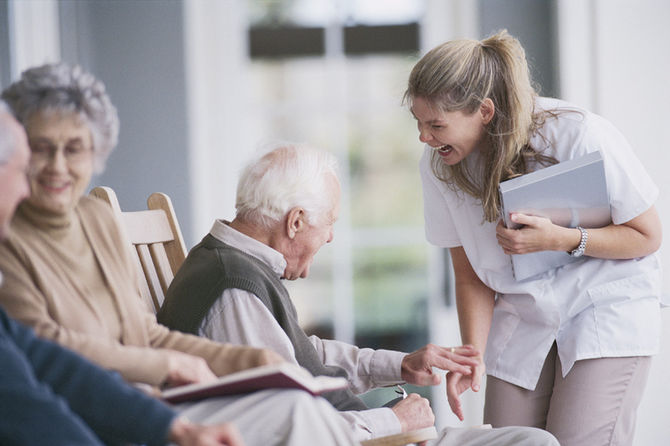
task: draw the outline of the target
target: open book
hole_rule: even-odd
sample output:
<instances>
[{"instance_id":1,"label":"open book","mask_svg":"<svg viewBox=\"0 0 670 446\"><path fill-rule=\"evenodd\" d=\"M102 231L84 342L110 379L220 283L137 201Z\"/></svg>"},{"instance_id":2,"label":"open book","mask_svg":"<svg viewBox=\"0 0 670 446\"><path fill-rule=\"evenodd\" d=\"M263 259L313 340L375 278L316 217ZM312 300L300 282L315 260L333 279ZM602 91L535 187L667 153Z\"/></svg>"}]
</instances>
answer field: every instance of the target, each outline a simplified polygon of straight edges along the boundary
<instances>
[{"instance_id":1,"label":"open book","mask_svg":"<svg viewBox=\"0 0 670 446\"><path fill-rule=\"evenodd\" d=\"M322 393L348 387L346 378L321 376L314 377L305 369L297 365L285 362L278 364L268 365L244 370L220 377L216 381L204 384L191 384L164 390L161 395L162 399L170 403L177 403L196 400L216 396L222 396L249 392L262 389L275 388L292 388L304 390L315 396Z\"/></svg>"},{"instance_id":2,"label":"open book","mask_svg":"<svg viewBox=\"0 0 670 446\"><path fill-rule=\"evenodd\" d=\"M499 186L503 217L506 227L513 228L520 226L510 221L510 214L514 212L537 216L547 217L555 224L566 227L574 227L595 228L604 226L612 222L603 160L600 152L596 151L574 159L555 164L525 175L502 182ZM555 251L543 251L534 253L511 255L515 280L522 280L577 260L567 253Z\"/></svg>"}]
</instances>

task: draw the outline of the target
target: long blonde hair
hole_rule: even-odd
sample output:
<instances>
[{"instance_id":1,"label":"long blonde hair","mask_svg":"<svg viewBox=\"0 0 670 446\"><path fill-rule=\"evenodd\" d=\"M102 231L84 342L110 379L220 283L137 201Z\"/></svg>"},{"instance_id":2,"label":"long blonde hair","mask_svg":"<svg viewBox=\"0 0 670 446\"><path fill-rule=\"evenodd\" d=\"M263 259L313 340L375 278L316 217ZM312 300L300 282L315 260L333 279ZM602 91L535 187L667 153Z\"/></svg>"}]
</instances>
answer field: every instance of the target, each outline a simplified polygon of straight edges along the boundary
<instances>
[{"instance_id":1,"label":"long blonde hair","mask_svg":"<svg viewBox=\"0 0 670 446\"><path fill-rule=\"evenodd\" d=\"M558 160L540 153L529 146L530 137L545 121L547 112L535 113L534 106L537 94L532 84L524 50L518 40L503 30L481 41L466 39L449 41L429 51L414 67L410 75L403 101L411 106L413 98L422 98L444 111L462 111L468 114L475 113L486 98L491 98L495 107L495 114L486 127L491 147L482 154L482 162L472 171L464 161L452 166L444 164L438 154L433 154L432 167L434 174L441 180L456 190L461 190L480 200L484 211L485 221L496 221L500 215L499 183L513 177L527 173L529 169L529 161L533 160L542 164L553 164Z\"/></svg>"}]
</instances>

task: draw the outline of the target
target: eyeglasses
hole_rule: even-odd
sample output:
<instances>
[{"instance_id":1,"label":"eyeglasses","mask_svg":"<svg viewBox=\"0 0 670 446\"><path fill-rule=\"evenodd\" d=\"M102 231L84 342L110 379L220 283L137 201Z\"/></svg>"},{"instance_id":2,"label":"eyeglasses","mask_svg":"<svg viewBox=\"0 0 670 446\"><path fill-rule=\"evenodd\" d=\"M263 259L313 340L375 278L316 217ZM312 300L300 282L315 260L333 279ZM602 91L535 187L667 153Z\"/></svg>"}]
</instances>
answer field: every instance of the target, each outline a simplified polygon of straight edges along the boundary
<instances>
[{"instance_id":1,"label":"eyeglasses","mask_svg":"<svg viewBox=\"0 0 670 446\"><path fill-rule=\"evenodd\" d=\"M46 141L40 141L36 142L31 142L30 146L32 155L35 160L50 161L56 157L57 153L61 152L68 163L76 163L88 159L92 152L92 148L83 144L78 141L59 146L53 143Z\"/></svg>"}]
</instances>

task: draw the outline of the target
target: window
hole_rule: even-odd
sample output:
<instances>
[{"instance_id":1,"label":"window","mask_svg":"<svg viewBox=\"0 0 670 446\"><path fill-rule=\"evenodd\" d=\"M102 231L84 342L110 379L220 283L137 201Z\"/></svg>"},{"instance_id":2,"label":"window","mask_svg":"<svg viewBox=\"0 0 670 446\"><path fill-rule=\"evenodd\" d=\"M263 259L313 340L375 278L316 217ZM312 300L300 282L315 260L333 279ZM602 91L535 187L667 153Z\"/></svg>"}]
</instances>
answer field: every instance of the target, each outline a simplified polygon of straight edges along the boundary
<instances>
[{"instance_id":1,"label":"window","mask_svg":"<svg viewBox=\"0 0 670 446\"><path fill-rule=\"evenodd\" d=\"M428 342L428 247L424 239L421 188L417 165L422 152L414 122L401 102L409 72L418 57L418 38L421 1L385 1L386 17L379 17L380 7L370 14L365 2L311 1L287 2L250 1L249 54L255 137L260 140L278 139L305 142L331 151L338 155L343 193L341 216L335 227L335 242L320 249L308 279L287 283L298 310L304 330L328 338L335 338L367 347L413 350ZM371 404L383 403L394 396L382 390L365 396ZM333 9L339 19L333 22Z\"/></svg>"}]
</instances>

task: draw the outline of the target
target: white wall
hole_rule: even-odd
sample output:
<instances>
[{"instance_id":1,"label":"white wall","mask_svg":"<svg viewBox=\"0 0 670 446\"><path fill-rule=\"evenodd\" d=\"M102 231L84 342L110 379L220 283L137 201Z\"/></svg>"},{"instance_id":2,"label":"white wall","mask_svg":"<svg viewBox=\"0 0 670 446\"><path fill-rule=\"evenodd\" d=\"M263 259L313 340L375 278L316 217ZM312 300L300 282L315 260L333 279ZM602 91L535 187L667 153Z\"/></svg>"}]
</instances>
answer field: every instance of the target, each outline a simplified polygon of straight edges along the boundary
<instances>
[{"instance_id":1,"label":"white wall","mask_svg":"<svg viewBox=\"0 0 670 446\"><path fill-rule=\"evenodd\" d=\"M245 144L250 144L254 135L245 130L250 123L246 109L247 83L245 78L247 61L246 48L246 23L245 4L241 2L213 2L206 0L192 0L184 3L185 43L190 159L190 177L192 192L190 210L193 217L192 238L198 240L207 233L216 218L232 219L234 215L235 192L238 174L248 154Z\"/></svg>"},{"instance_id":2,"label":"white wall","mask_svg":"<svg viewBox=\"0 0 670 446\"><path fill-rule=\"evenodd\" d=\"M670 19L670 2L658 0L560 0L559 5L559 44L564 44L560 50L561 66L561 91L564 98L587 106L610 120L626 135L643 163L662 192L656 204L664 226L665 241L661 249L662 262L666 267L664 277L664 292L670 295L670 199L668 195L670 180L667 170L670 165L670 137L667 108L670 103L670 89L667 85L670 74L670 51L665 47L670 38L670 28L666 25ZM670 394L670 309L662 312L664 327L661 353L655 358L648 383L639 412L635 446L668 444L670 436L667 400Z\"/></svg>"},{"instance_id":3,"label":"white wall","mask_svg":"<svg viewBox=\"0 0 670 446\"><path fill-rule=\"evenodd\" d=\"M22 2L15 0L11 0L7 2L8 36L10 41L9 50L9 72L11 80L17 79L22 71L33 66L54 62L60 60L60 40L58 14L58 4L56 0L42 0L38 2Z\"/></svg>"},{"instance_id":4,"label":"white wall","mask_svg":"<svg viewBox=\"0 0 670 446\"><path fill-rule=\"evenodd\" d=\"M670 99L670 89L667 84L670 74L670 52L665 45L670 39L668 23L670 16L670 3L658 0L627 1L619 0L597 1L596 39L598 51L596 60L597 70L596 98L600 113L610 119L630 140L638 155L661 190L660 198L656 205L664 225L665 241L661 250L662 261L666 268L664 276L664 292L670 293L670 196L670 181L667 170L670 165L670 138L667 109ZM670 310L663 311L664 329L661 354L656 357L640 410L635 445L667 444L670 440L670 424L668 420L668 400L670 393Z\"/></svg>"}]
</instances>

